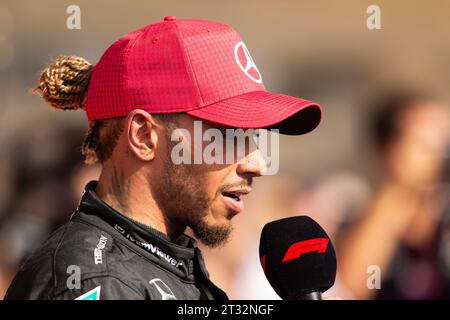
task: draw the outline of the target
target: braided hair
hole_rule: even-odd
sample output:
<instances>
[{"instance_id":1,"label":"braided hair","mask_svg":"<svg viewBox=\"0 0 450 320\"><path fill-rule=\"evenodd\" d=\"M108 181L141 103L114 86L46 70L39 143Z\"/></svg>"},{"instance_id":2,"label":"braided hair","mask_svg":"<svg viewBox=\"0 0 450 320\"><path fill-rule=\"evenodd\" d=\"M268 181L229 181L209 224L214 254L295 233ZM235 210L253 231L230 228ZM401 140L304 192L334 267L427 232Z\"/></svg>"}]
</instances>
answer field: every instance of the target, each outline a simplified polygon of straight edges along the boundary
<instances>
[{"instance_id":1,"label":"braided hair","mask_svg":"<svg viewBox=\"0 0 450 320\"><path fill-rule=\"evenodd\" d=\"M75 56L61 56L43 70L40 77L39 84L34 88L33 92L39 95L51 106L57 109L64 110L85 110L85 103L87 91L93 67L88 61L81 57ZM90 121L81 148L81 152L85 157L85 163L89 165L99 162L102 163L107 160L111 155L124 126L123 121L124 117L120 117L111 119ZM104 133L100 132L105 128Z\"/></svg>"}]
</instances>

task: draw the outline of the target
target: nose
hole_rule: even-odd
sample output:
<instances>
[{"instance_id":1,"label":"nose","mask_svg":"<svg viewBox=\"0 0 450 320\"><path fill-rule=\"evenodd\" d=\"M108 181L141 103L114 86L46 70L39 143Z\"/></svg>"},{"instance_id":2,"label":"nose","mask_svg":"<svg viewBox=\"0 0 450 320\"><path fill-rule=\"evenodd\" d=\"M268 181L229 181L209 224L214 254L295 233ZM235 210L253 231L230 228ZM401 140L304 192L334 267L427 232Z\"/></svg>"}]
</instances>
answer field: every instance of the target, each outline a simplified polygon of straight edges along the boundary
<instances>
[{"instance_id":1,"label":"nose","mask_svg":"<svg viewBox=\"0 0 450 320\"><path fill-rule=\"evenodd\" d=\"M259 177L263 175L267 167L266 163L259 150L255 150L255 151L245 157L237 163L237 175L244 177Z\"/></svg>"}]
</instances>

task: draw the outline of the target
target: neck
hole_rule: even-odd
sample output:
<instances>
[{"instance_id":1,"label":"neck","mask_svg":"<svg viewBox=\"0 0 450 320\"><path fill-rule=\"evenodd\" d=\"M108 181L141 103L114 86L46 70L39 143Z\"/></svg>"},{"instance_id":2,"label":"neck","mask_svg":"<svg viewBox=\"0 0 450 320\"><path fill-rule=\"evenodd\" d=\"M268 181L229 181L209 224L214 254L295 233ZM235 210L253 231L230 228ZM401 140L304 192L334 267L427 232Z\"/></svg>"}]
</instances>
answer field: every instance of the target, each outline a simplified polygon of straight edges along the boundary
<instances>
[{"instance_id":1,"label":"neck","mask_svg":"<svg viewBox=\"0 0 450 320\"><path fill-rule=\"evenodd\" d=\"M179 237L185 230L185 226L181 226L171 223L155 200L151 193L149 183L143 174L136 172L133 174L128 174L124 168L116 166L112 163L107 166L104 165L95 191L99 198L110 206L124 215L134 220L158 230L166 235L173 240Z\"/></svg>"}]
</instances>

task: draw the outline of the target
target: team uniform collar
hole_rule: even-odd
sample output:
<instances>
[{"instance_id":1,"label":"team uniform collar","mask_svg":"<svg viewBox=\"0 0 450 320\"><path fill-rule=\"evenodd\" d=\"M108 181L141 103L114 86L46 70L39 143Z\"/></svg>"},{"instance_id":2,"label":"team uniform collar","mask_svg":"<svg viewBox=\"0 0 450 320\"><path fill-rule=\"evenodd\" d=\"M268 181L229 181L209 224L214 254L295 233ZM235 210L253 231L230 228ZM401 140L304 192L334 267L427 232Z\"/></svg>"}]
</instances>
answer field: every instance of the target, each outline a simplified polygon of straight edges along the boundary
<instances>
[{"instance_id":1,"label":"team uniform collar","mask_svg":"<svg viewBox=\"0 0 450 320\"><path fill-rule=\"evenodd\" d=\"M106 224L119 241L124 241L149 259L177 275L188 280L194 280L194 269L196 262L203 273L207 274L201 254L194 239L188 236L183 234L175 241L171 241L168 236L157 230L134 220L126 216L113 208L99 198L95 191L97 185L97 181L91 181L86 186L77 211L72 218L72 220L82 219L103 229Z\"/></svg>"}]
</instances>

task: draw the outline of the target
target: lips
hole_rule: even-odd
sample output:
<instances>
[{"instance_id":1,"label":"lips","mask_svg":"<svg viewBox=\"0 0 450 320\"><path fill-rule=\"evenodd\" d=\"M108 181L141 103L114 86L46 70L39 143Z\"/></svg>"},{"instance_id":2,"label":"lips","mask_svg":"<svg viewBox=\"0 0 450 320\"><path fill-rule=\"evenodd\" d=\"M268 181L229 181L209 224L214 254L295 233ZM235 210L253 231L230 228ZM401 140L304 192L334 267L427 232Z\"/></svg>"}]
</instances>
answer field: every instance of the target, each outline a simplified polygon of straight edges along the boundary
<instances>
[{"instance_id":1,"label":"lips","mask_svg":"<svg viewBox=\"0 0 450 320\"><path fill-rule=\"evenodd\" d=\"M221 193L224 200L227 206L236 212L241 212L244 208L244 203L241 197L251 192L251 189L238 189L236 190L230 190L224 191Z\"/></svg>"}]
</instances>

